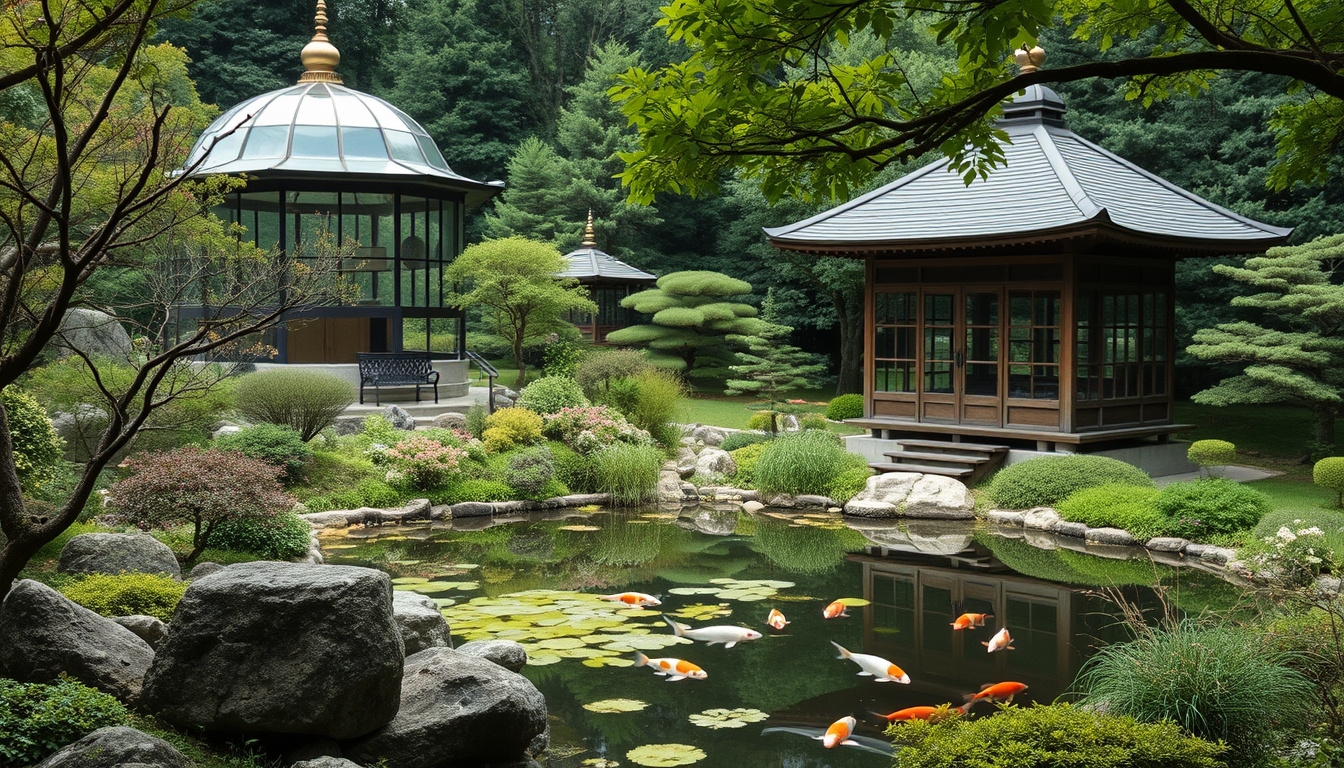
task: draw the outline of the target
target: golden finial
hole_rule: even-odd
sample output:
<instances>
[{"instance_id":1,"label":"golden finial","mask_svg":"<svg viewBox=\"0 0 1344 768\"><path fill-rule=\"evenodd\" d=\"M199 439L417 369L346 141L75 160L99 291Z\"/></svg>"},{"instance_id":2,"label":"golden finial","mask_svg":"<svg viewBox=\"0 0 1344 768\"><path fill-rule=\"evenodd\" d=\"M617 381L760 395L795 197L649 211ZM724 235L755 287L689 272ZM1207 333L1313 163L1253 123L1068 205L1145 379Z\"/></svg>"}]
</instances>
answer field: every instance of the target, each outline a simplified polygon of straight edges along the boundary
<instances>
[{"instance_id":1,"label":"golden finial","mask_svg":"<svg viewBox=\"0 0 1344 768\"><path fill-rule=\"evenodd\" d=\"M1021 49L1015 51L1015 59L1020 68L1020 73L1025 74L1039 70L1046 57L1046 53L1039 45L1030 49L1024 44Z\"/></svg>"},{"instance_id":2,"label":"golden finial","mask_svg":"<svg viewBox=\"0 0 1344 768\"><path fill-rule=\"evenodd\" d=\"M586 247L596 247L595 236L593 228L593 218L591 210L589 208L585 230L584 238L580 245Z\"/></svg>"},{"instance_id":3,"label":"golden finial","mask_svg":"<svg viewBox=\"0 0 1344 768\"><path fill-rule=\"evenodd\" d=\"M339 64L340 54L337 48L329 42L326 33L327 16L325 0L317 0L317 7L315 19L315 33L310 42L302 49L301 58L305 71L299 79L298 83L319 82L342 83L339 75L335 73L335 67Z\"/></svg>"}]
</instances>

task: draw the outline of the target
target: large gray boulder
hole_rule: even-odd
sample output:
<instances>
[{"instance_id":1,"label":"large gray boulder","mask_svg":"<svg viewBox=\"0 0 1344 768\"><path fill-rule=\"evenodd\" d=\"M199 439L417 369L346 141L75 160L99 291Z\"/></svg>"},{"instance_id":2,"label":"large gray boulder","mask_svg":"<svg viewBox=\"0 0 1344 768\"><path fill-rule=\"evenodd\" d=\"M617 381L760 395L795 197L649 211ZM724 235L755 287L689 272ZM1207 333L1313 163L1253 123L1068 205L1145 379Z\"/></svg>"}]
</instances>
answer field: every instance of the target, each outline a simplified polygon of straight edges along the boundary
<instances>
[{"instance_id":1,"label":"large gray boulder","mask_svg":"<svg viewBox=\"0 0 1344 768\"><path fill-rule=\"evenodd\" d=\"M40 763L34 768L195 768L195 764L184 756L169 743L158 738L129 727L119 726L98 729L53 754Z\"/></svg>"},{"instance_id":2,"label":"large gray boulder","mask_svg":"<svg viewBox=\"0 0 1344 768\"><path fill-rule=\"evenodd\" d=\"M406 656L411 655L432 647L452 647L450 629L436 602L431 598L409 591L395 591L393 595L393 615L403 641Z\"/></svg>"},{"instance_id":3,"label":"large gray boulder","mask_svg":"<svg viewBox=\"0 0 1344 768\"><path fill-rule=\"evenodd\" d=\"M695 466L695 477L708 477L717 475L728 476L736 475L738 469L735 461L728 452L718 448L706 448L697 455Z\"/></svg>"},{"instance_id":4,"label":"large gray boulder","mask_svg":"<svg viewBox=\"0 0 1344 768\"><path fill-rule=\"evenodd\" d=\"M503 763L520 759L535 739L548 726L545 699L529 680L487 660L464 655L446 648L433 648L406 658L400 709L391 723L344 748L345 756L363 765L385 760L386 768L462 768L484 764Z\"/></svg>"},{"instance_id":5,"label":"large gray boulder","mask_svg":"<svg viewBox=\"0 0 1344 768\"><path fill-rule=\"evenodd\" d=\"M125 361L131 357L133 349L132 340L122 325L113 317L103 312L90 309L76 308L67 310L60 323L57 333L53 338L52 346L56 348L58 356L67 357L77 350L95 358L109 358Z\"/></svg>"},{"instance_id":6,"label":"large gray boulder","mask_svg":"<svg viewBox=\"0 0 1344 768\"><path fill-rule=\"evenodd\" d=\"M107 574L114 575L124 572L137 572L166 575L181 580L181 570L173 551L166 545L151 536L143 534L90 533L73 536L63 548L59 557L57 571L73 574Z\"/></svg>"},{"instance_id":7,"label":"large gray boulder","mask_svg":"<svg viewBox=\"0 0 1344 768\"><path fill-rule=\"evenodd\" d=\"M177 725L209 731L311 735L339 739L359 737L387 723L397 711L404 653L401 635L393 618L391 581L385 573L367 568L274 562L237 563L191 583L175 613L172 627L145 680L142 707Z\"/></svg>"},{"instance_id":8,"label":"large gray boulder","mask_svg":"<svg viewBox=\"0 0 1344 768\"><path fill-rule=\"evenodd\" d=\"M111 617L110 620L127 629L143 640L154 649L158 649L167 633L167 625L157 617L145 615L129 615L131 616Z\"/></svg>"},{"instance_id":9,"label":"large gray boulder","mask_svg":"<svg viewBox=\"0 0 1344 768\"><path fill-rule=\"evenodd\" d=\"M449 429L458 429L465 430L467 426L466 414L455 412L447 412L438 415L433 419L432 426L436 428Z\"/></svg>"},{"instance_id":10,"label":"large gray boulder","mask_svg":"<svg viewBox=\"0 0 1344 768\"><path fill-rule=\"evenodd\" d=\"M87 403L81 403L74 406L72 411L57 411L51 415L52 428L66 441L65 456L67 460L85 463L96 450L97 445L108 425L108 415L106 410Z\"/></svg>"},{"instance_id":11,"label":"large gray boulder","mask_svg":"<svg viewBox=\"0 0 1344 768\"><path fill-rule=\"evenodd\" d=\"M10 677L21 682L50 682L65 673L85 684L110 694L126 702L135 702L141 693L143 679L154 657L154 651L146 642L126 628L73 602L45 584L30 580L22 580L16 583L0 604L0 665Z\"/></svg>"},{"instance_id":12,"label":"large gray boulder","mask_svg":"<svg viewBox=\"0 0 1344 768\"><path fill-rule=\"evenodd\" d=\"M527 662L527 653L525 647L516 641L500 639L478 640L465 643L456 649L460 654L482 658L514 672L521 672Z\"/></svg>"},{"instance_id":13,"label":"large gray boulder","mask_svg":"<svg viewBox=\"0 0 1344 768\"><path fill-rule=\"evenodd\" d=\"M968 488L959 481L945 476L905 472L891 472L869 476L865 489L845 504L844 514L856 517L879 518L906 517L928 519L973 519L973 499Z\"/></svg>"},{"instance_id":14,"label":"large gray boulder","mask_svg":"<svg viewBox=\"0 0 1344 768\"><path fill-rule=\"evenodd\" d=\"M381 415L397 430L411 431L416 428L416 423L414 418L407 410L395 405L389 405L384 408Z\"/></svg>"}]
</instances>

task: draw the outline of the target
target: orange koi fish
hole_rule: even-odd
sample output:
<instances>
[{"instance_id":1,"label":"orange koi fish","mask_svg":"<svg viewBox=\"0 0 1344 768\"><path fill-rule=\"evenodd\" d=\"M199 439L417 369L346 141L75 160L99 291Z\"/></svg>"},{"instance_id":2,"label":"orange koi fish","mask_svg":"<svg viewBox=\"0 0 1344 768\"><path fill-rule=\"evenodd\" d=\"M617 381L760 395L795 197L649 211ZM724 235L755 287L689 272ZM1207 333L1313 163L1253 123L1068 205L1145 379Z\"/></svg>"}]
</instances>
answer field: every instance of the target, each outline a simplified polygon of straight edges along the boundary
<instances>
[{"instance_id":1,"label":"orange koi fish","mask_svg":"<svg viewBox=\"0 0 1344 768\"><path fill-rule=\"evenodd\" d=\"M661 601L653 596L647 594L634 592L627 592L616 594L599 596L601 599L616 602L620 602L632 607L636 607L640 608L657 606L661 605Z\"/></svg>"},{"instance_id":2,"label":"orange koi fish","mask_svg":"<svg viewBox=\"0 0 1344 768\"><path fill-rule=\"evenodd\" d=\"M782 630L789 622L781 612L772 608L766 620L767 625L776 630Z\"/></svg>"},{"instance_id":3,"label":"orange koi fish","mask_svg":"<svg viewBox=\"0 0 1344 768\"><path fill-rule=\"evenodd\" d=\"M873 712L873 714L883 718L889 722L897 722L915 720L929 720L939 714L943 707L923 706L914 706L884 714ZM964 714L971 707L971 701L959 707L948 707L948 711L958 711Z\"/></svg>"},{"instance_id":4,"label":"orange koi fish","mask_svg":"<svg viewBox=\"0 0 1344 768\"><path fill-rule=\"evenodd\" d=\"M707 678L707 673L699 667L682 659L670 658L659 658L651 659L637 650L634 656L635 666L651 666L657 675L667 676L667 681L671 682L688 678L702 680Z\"/></svg>"},{"instance_id":5,"label":"orange koi fish","mask_svg":"<svg viewBox=\"0 0 1344 768\"><path fill-rule=\"evenodd\" d=\"M951 624L953 631L985 626L985 621L995 618L990 614L963 613Z\"/></svg>"},{"instance_id":6,"label":"orange koi fish","mask_svg":"<svg viewBox=\"0 0 1344 768\"><path fill-rule=\"evenodd\" d=\"M965 695L966 703L963 707L967 709L977 701L986 700L993 702L1000 701L1011 703L1014 696L1026 690L1028 686L1019 682L1009 682L984 685L979 693Z\"/></svg>"},{"instance_id":7,"label":"orange koi fish","mask_svg":"<svg viewBox=\"0 0 1344 768\"><path fill-rule=\"evenodd\" d=\"M873 655L853 653L833 641L831 642L840 652L837 658L851 660L860 667L859 676L873 676L877 682L893 682L905 684L910 683L910 678L900 667L885 659Z\"/></svg>"},{"instance_id":8,"label":"orange koi fish","mask_svg":"<svg viewBox=\"0 0 1344 768\"><path fill-rule=\"evenodd\" d=\"M831 619L839 617L847 617L851 615L847 613L845 603L841 600L836 600L824 608L823 615L825 619Z\"/></svg>"},{"instance_id":9,"label":"orange koi fish","mask_svg":"<svg viewBox=\"0 0 1344 768\"><path fill-rule=\"evenodd\" d=\"M855 718L849 716L839 719L829 727L824 736L813 737L822 741L825 748L830 749L840 745L858 745L850 737L857 724Z\"/></svg>"},{"instance_id":10,"label":"orange koi fish","mask_svg":"<svg viewBox=\"0 0 1344 768\"><path fill-rule=\"evenodd\" d=\"M1005 626L997 632L989 642L982 641L982 645L986 646L989 653L1005 649L1010 650L1016 650L1011 644L1013 641L1008 630Z\"/></svg>"}]
</instances>

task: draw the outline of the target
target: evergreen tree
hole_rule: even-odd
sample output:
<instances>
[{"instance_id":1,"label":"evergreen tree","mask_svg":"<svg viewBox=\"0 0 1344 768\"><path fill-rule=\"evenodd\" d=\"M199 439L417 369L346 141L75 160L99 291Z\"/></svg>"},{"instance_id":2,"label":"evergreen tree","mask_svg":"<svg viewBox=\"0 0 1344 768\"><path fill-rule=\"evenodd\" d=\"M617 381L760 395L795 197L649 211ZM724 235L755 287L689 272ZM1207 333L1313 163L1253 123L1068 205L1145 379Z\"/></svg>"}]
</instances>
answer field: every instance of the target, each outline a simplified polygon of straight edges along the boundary
<instances>
[{"instance_id":1,"label":"evergreen tree","mask_svg":"<svg viewBox=\"0 0 1344 768\"><path fill-rule=\"evenodd\" d=\"M825 365L816 361L817 357L788 344L793 328L772 322L777 318L773 288L767 296L762 328L744 340L748 351L737 353L743 364L730 366L731 370L742 378L727 380L725 393L729 395L751 394L760 398L759 402L748 405L748 409L770 411L770 432L778 432L777 414L797 412L798 408L786 402L785 395L796 390L816 386L816 379L825 371Z\"/></svg>"},{"instance_id":2,"label":"evergreen tree","mask_svg":"<svg viewBox=\"0 0 1344 768\"><path fill-rule=\"evenodd\" d=\"M517 236L554 243L558 234L569 231L572 223L564 213L571 208L565 197L572 178L572 167L568 161L560 157L550 145L532 136L522 143L507 164L507 187L495 202L494 211L485 213L487 229L491 236L497 238Z\"/></svg>"}]
</instances>

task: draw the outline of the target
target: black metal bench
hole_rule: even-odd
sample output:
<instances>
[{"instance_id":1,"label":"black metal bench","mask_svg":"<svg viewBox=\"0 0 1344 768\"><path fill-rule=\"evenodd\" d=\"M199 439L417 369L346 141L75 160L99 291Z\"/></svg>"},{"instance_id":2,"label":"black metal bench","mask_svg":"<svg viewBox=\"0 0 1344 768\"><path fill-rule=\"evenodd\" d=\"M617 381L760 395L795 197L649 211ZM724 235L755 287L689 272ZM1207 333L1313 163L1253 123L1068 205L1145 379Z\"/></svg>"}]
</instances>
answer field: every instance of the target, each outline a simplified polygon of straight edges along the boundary
<instances>
[{"instance_id":1,"label":"black metal bench","mask_svg":"<svg viewBox=\"0 0 1344 768\"><path fill-rule=\"evenodd\" d=\"M420 387L433 386L435 404L439 402L437 387L439 380L439 373L433 370L428 353L403 352L399 353L357 353L360 378L360 405L365 403L364 391L366 386L372 385L375 391L375 405L380 405L380 388L384 386L416 386L416 401L420 402Z\"/></svg>"}]
</instances>

